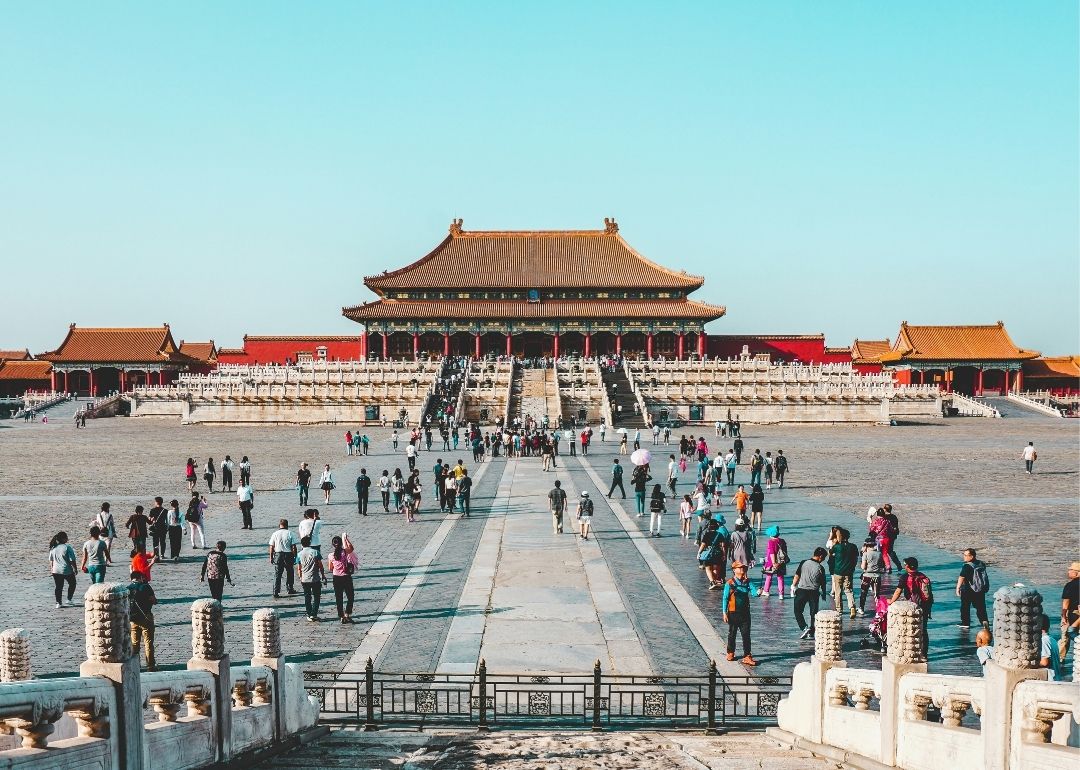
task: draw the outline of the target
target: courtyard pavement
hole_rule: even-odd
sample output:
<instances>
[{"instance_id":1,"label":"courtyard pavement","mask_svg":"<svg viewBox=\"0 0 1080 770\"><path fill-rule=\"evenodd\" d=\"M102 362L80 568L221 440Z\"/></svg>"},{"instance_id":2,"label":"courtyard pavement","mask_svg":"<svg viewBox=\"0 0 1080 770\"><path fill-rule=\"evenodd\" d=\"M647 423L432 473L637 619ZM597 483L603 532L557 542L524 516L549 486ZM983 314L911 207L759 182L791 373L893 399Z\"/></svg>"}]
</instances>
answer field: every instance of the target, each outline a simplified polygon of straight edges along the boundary
<instances>
[{"instance_id":1,"label":"courtyard pavement","mask_svg":"<svg viewBox=\"0 0 1080 770\"><path fill-rule=\"evenodd\" d=\"M111 501L120 536L110 580L126 579L128 540L122 524L137 502L149 507L154 495L184 500L183 460L251 456L256 490L255 530L242 532L233 494L211 494L207 541L226 539L235 584L225 595L227 645L236 662L251 656L251 612L272 605L282 611L285 652L311 669L361 668L369 653L384 671L470 671L483 656L491 671L587 671L598 658L607 670L635 673L703 673L710 657L719 657L727 632L718 612L720 593L707 591L690 542L677 536L676 505L670 505L661 539L643 538L648 518L638 519L630 505L604 499L615 443L597 444L588 458L558 457L559 470L544 474L538 459L496 460L474 469L473 517L443 516L433 505L430 470L436 458L470 461L467 452L421 452L418 464L427 488L419 523L407 524L397 514L383 514L376 493L369 517L359 518L351 486L362 464L371 476L408 464L383 430L371 430L371 456L347 458L341 438L346 426L278 427L179 426L174 420L92 420L83 431L66 422L0 428L0 452L7 482L0 491L0 521L8 543L0 576L0 626L30 629L37 676L74 671L85 655L81 607L54 609L45 548L54 531L66 529L77 549L102 499ZM865 508L891 500L902 520L901 555L919 555L934 581L937 599L932 625L931 671L977 673L970 633L959 631L953 588L961 548L972 544L987 559L994 587L1018 580L1040 586L1052 616L1064 581L1064 565L1077 558L1077 424L1072 421L962 419L906 428L744 426L746 448L783 449L791 458L790 488L768 493L765 524L779 524L795 563L825 541L830 523L843 524L858 538L865 534ZM317 470L331 462L338 488L329 507L313 489L310 504L323 512L324 540L346 529L358 544L361 559L354 626L338 625L331 590L323 595L322 623L306 623L301 596L274 600L266 542L282 516L295 527L301 513L292 480L300 460ZM190 655L190 602L209 593L198 578L203 552L185 542L181 563L155 566L159 665L181 667ZM753 601L754 651L763 674L785 673L813 647L797 641L791 602L774 596ZM552 534L545 494L558 477L572 502L586 488L597 501L593 540ZM852 666L878 665L858 644L870 620L845 621L845 649ZM1035 440L1041 456L1034 477L1026 476L1017 457L1026 440ZM649 443L659 482L670 449ZM692 488L690 471L678 486L680 494ZM571 511L564 526L568 533L577 527ZM80 574L78 598L89 584Z\"/></svg>"}]
</instances>

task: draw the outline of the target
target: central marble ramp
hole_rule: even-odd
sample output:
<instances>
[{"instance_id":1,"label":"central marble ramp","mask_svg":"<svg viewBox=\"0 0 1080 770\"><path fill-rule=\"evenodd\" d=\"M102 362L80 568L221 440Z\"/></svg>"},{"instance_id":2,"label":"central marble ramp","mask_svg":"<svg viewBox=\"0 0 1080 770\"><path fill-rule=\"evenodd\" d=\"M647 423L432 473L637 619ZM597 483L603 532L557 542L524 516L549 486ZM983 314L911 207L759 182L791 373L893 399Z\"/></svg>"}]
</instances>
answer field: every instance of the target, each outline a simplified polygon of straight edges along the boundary
<instances>
[{"instance_id":1,"label":"central marble ramp","mask_svg":"<svg viewBox=\"0 0 1080 770\"><path fill-rule=\"evenodd\" d=\"M563 467L544 473L538 458L509 459L436 670L446 673L473 673L482 657L492 673L566 673L591 672L597 659L608 673L653 674L639 637L597 542L578 538L575 513L579 490ZM561 535L554 532L547 496L558 478L569 498Z\"/></svg>"}]
</instances>

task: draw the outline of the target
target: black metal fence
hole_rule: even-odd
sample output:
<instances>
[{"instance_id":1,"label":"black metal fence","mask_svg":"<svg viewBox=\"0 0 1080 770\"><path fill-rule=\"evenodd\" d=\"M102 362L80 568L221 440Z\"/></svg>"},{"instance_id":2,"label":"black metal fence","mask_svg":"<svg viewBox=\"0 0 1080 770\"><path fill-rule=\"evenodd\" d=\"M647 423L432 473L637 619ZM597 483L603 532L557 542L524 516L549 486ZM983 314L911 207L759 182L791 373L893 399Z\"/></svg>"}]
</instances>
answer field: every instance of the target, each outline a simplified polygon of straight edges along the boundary
<instances>
[{"instance_id":1,"label":"black metal fence","mask_svg":"<svg viewBox=\"0 0 1080 770\"><path fill-rule=\"evenodd\" d=\"M724 729L763 727L776 723L777 704L791 689L791 676L719 676L714 662L703 676L648 676L604 674L598 660L591 674L489 674L483 660L473 674L405 673L375 672L370 658L364 672L306 671L304 676L307 692L319 700L322 721L358 722L371 731L382 725L472 725L481 731L497 725L579 727L599 731L610 729L690 729L717 732Z\"/></svg>"}]
</instances>

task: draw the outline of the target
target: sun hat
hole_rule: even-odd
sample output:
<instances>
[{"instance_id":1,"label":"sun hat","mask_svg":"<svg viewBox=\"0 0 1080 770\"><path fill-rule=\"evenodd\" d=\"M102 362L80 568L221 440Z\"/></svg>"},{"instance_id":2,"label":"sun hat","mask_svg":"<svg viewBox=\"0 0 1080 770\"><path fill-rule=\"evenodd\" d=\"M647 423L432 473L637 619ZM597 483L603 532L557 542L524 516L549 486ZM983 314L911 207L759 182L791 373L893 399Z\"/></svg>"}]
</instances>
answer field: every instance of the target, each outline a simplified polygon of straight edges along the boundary
<instances>
[{"instance_id":1,"label":"sun hat","mask_svg":"<svg viewBox=\"0 0 1080 770\"><path fill-rule=\"evenodd\" d=\"M582 491L581 493L581 497L589 498L589 493L586 491Z\"/></svg>"},{"instance_id":2,"label":"sun hat","mask_svg":"<svg viewBox=\"0 0 1080 770\"><path fill-rule=\"evenodd\" d=\"M731 565L732 570L740 569L746 569L747 565L740 561L734 561Z\"/></svg>"},{"instance_id":3,"label":"sun hat","mask_svg":"<svg viewBox=\"0 0 1080 770\"><path fill-rule=\"evenodd\" d=\"M778 536L780 532L779 528L775 525L770 527L766 530L766 534L771 537Z\"/></svg>"},{"instance_id":4,"label":"sun hat","mask_svg":"<svg viewBox=\"0 0 1080 770\"><path fill-rule=\"evenodd\" d=\"M726 524L726 520L723 514L719 513L713 514L713 519L722 525Z\"/></svg>"}]
</instances>

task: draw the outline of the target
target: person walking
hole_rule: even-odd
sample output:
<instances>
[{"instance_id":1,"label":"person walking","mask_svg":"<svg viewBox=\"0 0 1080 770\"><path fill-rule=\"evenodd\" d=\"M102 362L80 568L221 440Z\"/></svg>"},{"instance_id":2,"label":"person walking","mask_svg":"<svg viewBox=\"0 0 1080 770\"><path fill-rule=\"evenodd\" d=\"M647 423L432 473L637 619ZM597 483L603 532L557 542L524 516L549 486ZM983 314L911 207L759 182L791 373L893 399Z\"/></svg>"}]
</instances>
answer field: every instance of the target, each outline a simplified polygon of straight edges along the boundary
<instances>
[{"instance_id":1,"label":"person walking","mask_svg":"<svg viewBox=\"0 0 1080 770\"><path fill-rule=\"evenodd\" d=\"M104 583L108 564L112 564L111 552L107 543L100 538L101 530L96 526L91 526L89 533L90 539L83 544L81 568L82 572L88 574L92 584Z\"/></svg>"},{"instance_id":2,"label":"person walking","mask_svg":"<svg viewBox=\"0 0 1080 770\"><path fill-rule=\"evenodd\" d=\"M404 480L400 468L396 468L390 481L390 487L393 497L395 511L402 512L402 503L404 491Z\"/></svg>"},{"instance_id":3,"label":"person walking","mask_svg":"<svg viewBox=\"0 0 1080 770\"><path fill-rule=\"evenodd\" d=\"M861 578L860 582L858 616L865 616L865 602L868 594L872 595L875 606L880 593L881 576L884 569L884 561L881 553L877 548L875 539L871 536L864 541L860 560Z\"/></svg>"},{"instance_id":4,"label":"person walking","mask_svg":"<svg viewBox=\"0 0 1080 770\"><path fill-rule=\"evenodd\" d=\"M977 558L977 554L975 548L967 548L962 553L963 563L956 583L956 594L960 599L960 620L959 627L965 629L970 628L970 620L971 608L975 608L977 618L984 629L989 629L988 617L986 607L986 596L990 588L990 583L985 564Z\"/></svg>"},{"instance_id":5,"label":"person walking","mask_svg":"<svg viewBox=\"0 0 1080 770\"><path fill-rule=\"evenodd\" d=\"M669 490L670 496L674 498L676 495L676 488L678 473L678 467L675 456L676 455L672 454L669 457L669 462L667 468L667 485Z\"/></svg>"},{"instance_id":6,"label":"person walking","mask_svg":"<svg viewBox=\"0 0 1080 770\"><path fill-rule=\"evenodd\" d=\"M741 464L741 456L744 448L744 444L741 437L737 437L733 443L733 451L736 457L736 465Z\"/></svg>"},{"instance_id":7,"label":"person walking","mask_svg":"<svg viewBox=\"0 0 1080 770\"><path fill-rule=\"evenodd\" d=\"M579 535L581 539L587 540L591 525L592 518L594 511L594 505L587 491L581 491L576 513L579 524Z\"/></svg>"},{"instance_id":8,"label":"person walking","mask_svg":"<svg viewBox=\"0 0 1080 770\"><path fill-rule=\"evenodd\" d=\"M301 537L301 550L297 558L296 570L304 593L305 608L307 619L311 622L317 622L321 619L318 616L321 600L321 592L327 581L321 558L318 551L312 546L310 536Z\"/></svg>"},{"instance_id":9,"label":"person walking","mask_svg":"<svg viewBox=\"0 0 1080 770\"><path fill-rule=\"evenodd\" d=\"M151 568L157 561L156 557L152 555L148 556L145 551L139 551L133 548L130 553L131 561L130 566L130 570L139 572L143 574L147 583L151 582Z\"/></svg>"},{"instance_id":10,"label":"person walking","mask_svg":"<svg viewBox=\"0 0 1080 770\"><path fill-rule=\"evenodd\" d=\"M1029 441L1028 445L1023 449L1022 458L1025 464L1025 469L1027 474L1030 475L1033 473L1033 467L1034 463L1037 459L1037 453L1034 446L1034 442Z\"/></svg>"},{"instance_id":11,"label":"person walking","mask_svg":"<svg viewBox=\"0 0 1080 770\"><path fill-rule=\"evenodd\" d=\"M301 521L299 521L297 535L302 539L306 537L310 540L310 547L317 551L321 560L321 531L322 523L320 519L320 515L318 509L307 509L304 513Z\"/></svg>"},{"instance_id":12,"label":"person walking","mask_svg":"<svg viewBox=\"0 0 1080 770\"><path fill-rule=\"evenodd\" d=\"M883 515L888 525L887 532L887 550L883 550L887 572L892 572L891 566L895 564L898 571L902 569L900 559L897 555L895 549L895 545L900 533L900 527L898 518L893 512L893 508L891 504L887 503L883 506Z\"/></svg>"},{"instance_id":13,"label":"person walking","mask_svg":"<svg viewBox=\"0 0 1080 770\"><path fill-rule=\"evenodd\" d=\"M155 621L152 608L157 602L155 593L141 572L133 571L129 574L131 582L127 587L130 614L129 618L132 650L137 654L141 645L144 649L148 671L156 671L155 646Z\"/></svg>"},{"instance_id":14,"label":"person walking","mask_svg":"<svg viewBox=\"0 0 1080 770\"><path fill-rule=\"evenodd\" d=\"M197 484L196 469L195 460L190 457L186 459L185 468L185 479L188 486L188 491L193 492Z\"/></svg>"},{"instance_id":15,"label":"person walking","mask_svg":"<svg viewBox=\"0 0 1080 770\"><path fill-rule=\"evenodd\" d=\"M344 439L346 444L346 448L347 456L354 456L353 434L348 429L344 435Z\"/></svg>"},{"instance_id":16,"label":"person walking","mask_svg":"<svg viewBox=\"0 0 1080 770\"><path fill-rule=\"evenodd\" d=\"M245 454L239 463L240 479L241 484L250 484L251 479L252 467L248 458Z\"/></svg>"},{"instance_id":17,"label":"person walking","mask_svg":"<svg viewBox=\"0 0 1080 770\"><path fill-rule=\"evenodd\" d=\"M748 569L754 565L756 553L756 538L753 530L749 529L747 521L742 518L737 518L735 528L731 535L728 559L733 562L737 561L747 565Z\"/></svg>"},{"instance_id":18,"label":"person walking","mask_svg":"<svg viewBox=\"0 0 1080 770\"><path fill-rule=\"evenodd\" d=\"M553 488L548 492L549 510L552 515L553 525L553 534L563 534L563 514L565 509L567 498L565 491L561 487L561 481L555 480Z\"/></svg>"},{"instance_id":19,"label":"person walking","mask_svg":"<svg viewBox=\"0 0 1080 770\"><path fill-rule=\"evenodd\" d=\"M364 516L368 516L368 509L371 480L366 471L366 468L361 468L360 473L355 482L355 487L357 494L359 515Z\"/></svg>"},{"instance_id":20,"label":"person walking","mask_svg":"<svg viewBox=\"0 0 1080 770\"><path fill-rule=\"evenodd\" d=\"M332 550L328 558L328 565L331 577L338 617L341 624L353 624L351 617L353 611L355 594L354 589L353 576L358 568L358 558L351 543L345 538L336 535L331 540Z\"/></svg>"},{"instance_id":21,"label":"person walking","mask_svg":"<svg viewBox=\"0 0 1080 770\"><path fill-rule=\"evenodd\" d=\"M567 427L564 431L564 439L569 449L570 456L576 456L576 444L574 431Z\"/></svg>"},{"instance_id":22,"label":"person walking","mask_svg":"<svg viewBox=\"0 0 1080 770\"><path fill-rule=\"evenodd\" d=\"M751 486L759 486L761 483L761 479L764 466L764 459L761 454L760 449L755 449L750 461L751 479Z\"/></svg>"},{"instance_id":23,"label":"person walking","mask_svg":"<svg viewBox=\"0 0 1080 770\"><path fill-rule=\"evenodd\" d=\"M324 496L324 505L330 506L330 493L335 487L335 486L329 464L326 464L320 478L320 488L322 489Z\"/></svg>"},{"instance_id":24,"label":"person walking","mask_svg":"<svg viewBox=\"0 0 1080 770\"><path fill-rule=\"evenodd\" d=\"M224 584L226 581L233 586L225 552L227 544L224 540L218 540L214 549L209 552L204 560L201 572L201 582L207 582L212 598L220 601L222 600Z\"/></svg>"},{"instance_id":25,"label":"person walking","mask_svg":"<svg viewBox=\"0 0 1080 770\"><path fill-rule=\"evenodd\" d=\"M660 429L659 425L654 423L652 427L652 442L653 446L657 446L659 443Z\"/></svg>"},{"instance_id":26,"label":"person walking","mask_svg":"<svg viewBox=\"0 0 1080 770\"><path fill-rule=\"evenodd\" d=\"M652 478L648 472L649 468L648 464L635 466L631 479L631 483L635 493L636 508L638 517L643 517L645 512L645 501L648 481Z\"/></svg>"},{"instance_id":27,"label":"person walking","mask_svg":"<svg viewBox=\"0 0 1080 770\"><path fill-rule=\"evenodd\" d=\"M784 454L783 450L777 450L777 455L774 464L774 472L779 489L784 489L785 478L788 468L788 459Z\"/></svg>"},{"instance_id":28,"label":"person walking","mask_svg":"<svg viewBox=\"0 0 1080 770\"><path fill-rule=\"evenodd\" d=\"M234 465L230 455L226 455L221 465L221 483L223 491L233 492L233 473Z\"/></svg>"},{"instance_id":29,"label":"person walking","mask_svg":"<svg viewBox=\"0 0 1080 770\"><path fill-rule=\"evenodd\" d=\"M739 485L736 492L729 502L735 505L739 517L747 518L750 523L750 518L746 516L747 507L749 500L749 496L745 490L744 485Z\"/></svg>"},{"instance_id":30,"label":"person walking","mask_svg":"<svg viewBox=\"0 0 1080 770\"><path fill-rule=\"evenodd\" d=\"M859 560L859 552L855 545L849 542L850 532L845 528L839 528L839 541L832 546L829 561L829 568L831 576L834 610L843 615L843 596L847 595L850 611L850 617L855 619L857 612L853 590L853 575Z\"/></svg>"},{"instance_id":31,"label":"person walking","mask_svg":"<svg viewBox=\"0 0 1080 770\"><path fill-rule=\"evenodd\" d=\"M189 501L184 517L189 530L189 535L192 549L196 549L196 535L198 535L199 545L199 549L206 549L203 528L203 519L204 511L203 502L198 493L196 491Z\"/></svg>"},{"instance_id":32,"label":"person walking","mask_svg":"<svg viewBox=\"0 0 1080 770\"><path fill-rule=\"evenodd\" d=\"M385 512L389 513L390 489L390 481L389 472L384 469L379 477L377 482L383 507Z\"/></svg>"},{"instance_id":33,"label":"person walking","mask_svg":"<svg viewBox=\"0 0 1080 770\"><path fill-rule=\"evenodd\" d=\"M617 458L614 458L611 470L611 484L607 496L610 500L615 489L618 488L621 493L622 499L625 499L625 489L623 485L623 468Z\"/></svg>"},{"instance_id":34,"label":"person walking","mask_svg":"<svg viewBox=\"0 0 1080 770\"><path fill-rule=\"evenodd\" d=\"M128 519L125 524L134 549L134 550L145 553L149 530L150 519L144 514L144 509L142 505L136 505L134 512Z\"/></svg>"},{"instance_id":35,"label":"person walking","mask_svg":"<svg viewBox=\"0 0 1080 770\"><path fill-rule=\"evenodd\" d=\"M691 521L694 509L694 505L690 495L684 495L679 507L680 523L680 531L684 539L689 539L691 526Z\"/></svg>"},{"instance_id":36,"label":"person walking","mask_svg":"<svg viewBox=\"0 0 1080 770\"><path fill-rule=\"evenodd\" d=\"M780 537L780 529L774 525L765 532L769 538L766 545L766 551L762 566L763 578L762 585L758 595L762 597L769 597L772 579L776 578L778 586L778 594L781 599L786 598L785 585L786 569L789 559L786 541Z\"/></svg>"},{"instance_id":37,"label":"person walking","mask_svg":"<svg viewBox=\"0 0 1080 770\"><path fill-rule=\"evenodd\" d=\"M1059 656L1062 661L1066 659L1070 646L1080 632L1080 561L1073 561L1067 571L1068 580L1062 589L1061 602L1060 635L1058 643Z\"/></svg>"},{"instance_id":38,"label":"person walking","mask_svg":"<svg viewBox=\"0 0 1080 770\"><path fill-rule=\"evenodd\" d=\"M661 537L661 532L662 516L666 509L665 504L665 497L660 484L655 484L650 499L650 514L649 537Z\"/></svg>"},{"instance_id":39,"label":"person walking","mask_svg":"<svg viewBox=\"0 0 1080 770\"><path fill-rule=\"evenodd\" d=\"M415 469L417 449L414 442L411 441L406 447L405 452L410 471Z\"/></svg>"},{"instance_id":40,"label":"person walking","mask_svg":"<svg viewBox=\"0 0 1080 770\"><path fill-rule=\"evenodd\" d=\"M454 511L456 503L457 489L458 480L456 476L448 473L442 481L442 497L444 502L449 508L450 512Z\"/></svg>"},{"instance_id":41,"label":"person walking","mask_svg":"<svg viewBox=\"0 0 1080 770\"><path fill-rule=\"evenodd\" d=\"M826 590L825 569L822 563L829 555L825 548L817 547L814 551L812 557L800 563L793 577L792 592L795 616L800 632L800 639L813 638L815 633L815 620L819 605L819 599L824 602L827 597ZM809 606L810 623L807 625L803 612Z\"/></svg>"},{"instance_id":42,"label":"person walking","mask_svg":"<svg viewBox=\"0 0 1080 770\"><path fill-rule=\"evenodd\" d=\"M734 450L729 450L725 458L726 482L729 487L735 484L735 476L738 464L737 457Z\"/></svg>"},{"instance_id":43,"label":"person walking","mask_svg":"<svg viewBox=\"0 0 1080 770\"><path fill-rule=\"evenodd\" d=\"M905 572L899 579L897 587L889 601L890 605L902 597L913 603L922 611L920 615L922 651L925 656L928 652L928 622L931 618L932 608L934 600L932 586L929 577L919 571L919 560L915 557L906 557L903 562Z\"/></svg>"},{"instance_id":44,"label":"person walking","mask_svg":"<svg viewBox=\"0 0 1080 770\"><path fill-rule=\"evenodd\" d=\"M91 523L99 528L102 537L105 541L111 550L113 542L117 535L114 519L110 510L110 503L104 502L100 505L100 510Z\"/></svg>"},{"instance_id":45,"label":"person walking","mask_svg":"<svg viewBox=\"0 0 1080 770\"><path fill-rule=\"evenodd\" d=\"M763 515L763 507L765 496L760 484L754 484L749 496L750 512L749 525L756 531L760 532L762 527Z\"/></svg>"},{"instance_id":46,"label":"person walking","mask_svg":"<svg viewBox=\"0 0 1080 770\"><path fill-rule=\"evenodd\" d=\"M213 485L216 475L216 467L213 458L208 458L203 470L203 477L208 489L208 492L213 493Z\"/></svg>"},{"instance_id":47,"label":"person walking","mask_svg":"<svg viewBox=\"0 0 1080 770\"><path fill-rule=\"evenodd\" d=\"M289 529L288 519L279 519L279 527L272 535L269 542L270 561L275 567L274 598L279 598L283 574L286 578L287 589L289 596L297 593L294 589L294 580L292 566L295 560L297 549L297 538Z\"/></svg>"},{"instance_id":48,"label":"person walking","mask_svg":"<svg viewBox=\"0 0 1080 770\"><path fill-rule=\"evenodd\" d=\"M466 470L457 481L457 498L458 506L464 517L470 517L472 479Z\"/></svg>"},{"instance_id":49,"label":"person walking","mask_svg":"<svg viewBox=\"0 0 1080 770\"><path fill-rule=\"evenodd\" d=\"M697 538L699 546L697 556L699 567L703 569L709 582L708 590L719 590L723 585L730 539L726 530L723 526L724 516L711 517L707 512L702 511L703 526Z\"/></svg>"},{"instance_id":50,"label":"person walking","mask_svg":"<svg viewBox=\"0 0 1080 770\"><path fill-rule=\"evenodd\" d=\"M68 536L66 532L60 531L50 540L49 553L50 573L54 583L54 596L57 610L63 607L63 590L66 583L67 589L67 606L74 606L73 598L76 586L76 555L73 548L68 543Z\"/></svg>"},{"instance_id":51,"label":"person walking","mask_svg":"<svg viewBox=\"0 0 1080 770\"><path fill-rule=\"evenodd\" d=\"M154 497L155 504L148 513L149 526L149 533L152 543L152 553L160 559L164 559L166 555L166 545L168 528L167 519L167 514L162 497Z\"/></svg>"},{"instance_id":52,"label":"person walking","mask_svg":"<svg viewBox=\"0 0 1080 770\"><path fill-rule=\"evenodd\" d=\"M768 450L765 454L763 462L764 462L763 468L765 480L765 489L771 490L773 482L774 468L774 461L770 452Z\"/></svg>"},{"instance_id":53,"label":"person walking","mask_svg":"<svg viewBox=\"0 0 1080 770\"><path fill-rule=\"evenodd\" d=\"M303 462L297 472L296 479L296 485L299 495L299 503L301 507L308 506L310 479L312 474L308 467L308 463Z\"/></svg>"},{"instance_id":54,"label":"person walking","mask_svg":"<svg viewBox=\"0 0 1080 770\"><path fill-rule=\"evenodd\" d=\"M242 481L236 492L238 500L238 506L242 513L242 529L253 530L252 519L252 512L254 504L254 491L250 483L243 483Z\"/></svg>"},{"instance_id":55,"label":"person walking","mask_svg":"<svg viewBox=\"0 0 1080 770\"><path fill-rule=\"evenodd\" d=\"M183 517L180 512L178 500L174 499L170 501L168 510L166 511L167 531L170 550L170 558L174 561L178 560L181 549L183 530Z\"/></svg>"},{"instance_id":56,"label":"person walking","mask_svg":"<svg viewBox=\"0 0 1080 770\"><path fill-rule=\"evenodd\" d=\"M726 660L731 661L735 660L736 633L741 635L744 655L740 662L748 666L757 666L757 661L752 657L751 644L751 616L749 603L750 591L750 582L747 576L747 565L741 562L734 562L732 566L733 576L725 580L722 600L723 620L728 624L727 651Z\"/></svg>"}]
</instances>

